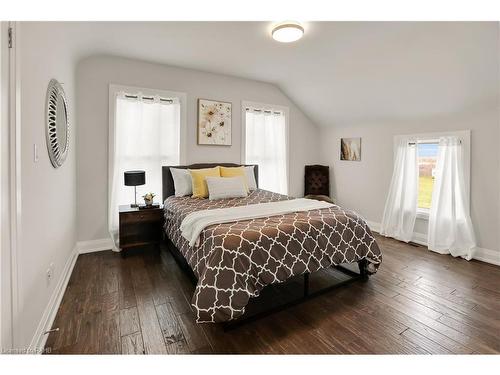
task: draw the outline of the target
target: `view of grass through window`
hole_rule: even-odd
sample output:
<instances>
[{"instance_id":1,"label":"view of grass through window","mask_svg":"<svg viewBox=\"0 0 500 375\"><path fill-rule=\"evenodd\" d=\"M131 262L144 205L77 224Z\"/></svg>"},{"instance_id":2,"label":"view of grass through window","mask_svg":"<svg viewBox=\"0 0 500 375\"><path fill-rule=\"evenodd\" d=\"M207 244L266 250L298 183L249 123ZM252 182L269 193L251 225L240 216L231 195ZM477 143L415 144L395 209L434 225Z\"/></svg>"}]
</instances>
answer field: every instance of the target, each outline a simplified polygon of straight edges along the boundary
<instances>
[{"instance_id":1,"label":"view of grass through window","mask_svg":"<svg viewBox=\"0 0 500 375\"><path fill-rule=\"evenodd\" d=\"M438 144L426 142L424 143L418 143L418 154L419 176L418 208L430 209L431 205L432 193L433 190L438 149Z\"/></svg>"}]
</instances>

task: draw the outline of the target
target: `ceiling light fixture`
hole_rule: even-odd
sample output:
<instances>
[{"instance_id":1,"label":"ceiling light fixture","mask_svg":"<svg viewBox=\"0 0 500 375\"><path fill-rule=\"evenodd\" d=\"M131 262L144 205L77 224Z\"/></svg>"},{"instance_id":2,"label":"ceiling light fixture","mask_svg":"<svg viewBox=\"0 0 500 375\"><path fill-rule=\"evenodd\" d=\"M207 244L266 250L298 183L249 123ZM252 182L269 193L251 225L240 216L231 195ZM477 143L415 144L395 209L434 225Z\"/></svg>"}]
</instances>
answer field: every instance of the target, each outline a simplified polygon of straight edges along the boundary
<instances>
[{"instance_id":1,"label":"ceiling light fixture","mask_svg":"<svg viewBox=\"0 0 500 375\"><path fill-rule=\"evenodd\" d=\"M297 22L284 22L275 26L272 30L272 36L274 40L285 43L293 42L299 40L303 36L304 32L304 28Z\"/></svg>"}]
</instances>

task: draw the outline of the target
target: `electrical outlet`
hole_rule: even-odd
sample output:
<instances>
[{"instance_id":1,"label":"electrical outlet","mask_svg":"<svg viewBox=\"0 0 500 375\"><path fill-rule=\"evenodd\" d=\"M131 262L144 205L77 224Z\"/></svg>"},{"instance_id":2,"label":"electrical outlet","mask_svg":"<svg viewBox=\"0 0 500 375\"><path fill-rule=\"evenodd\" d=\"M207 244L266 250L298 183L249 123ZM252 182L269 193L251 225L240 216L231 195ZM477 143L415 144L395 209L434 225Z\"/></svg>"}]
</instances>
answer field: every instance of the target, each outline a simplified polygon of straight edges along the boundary
<instances>
[{"instance_id":1,"label":"electrical outlet","mask_svg":"<svg viewBox=\"0 0 500 375\"><path fill-rule=\"evenodd\" d=\"M49 285L53 276L52 270L49 267L46 272L46 276L47 282Z\"/></svg>"},{"instance_id":2,"label":"electrical outlet","mask_svg":"<svg viewBox=\"0 0 500 375\"><path fill-rule=\"evenodd\" d=\"M50 263L48 270L47 268L46 275L47 282L49 285L53 277L54 271L54 263Z\"/></svg>"}]
</instances>

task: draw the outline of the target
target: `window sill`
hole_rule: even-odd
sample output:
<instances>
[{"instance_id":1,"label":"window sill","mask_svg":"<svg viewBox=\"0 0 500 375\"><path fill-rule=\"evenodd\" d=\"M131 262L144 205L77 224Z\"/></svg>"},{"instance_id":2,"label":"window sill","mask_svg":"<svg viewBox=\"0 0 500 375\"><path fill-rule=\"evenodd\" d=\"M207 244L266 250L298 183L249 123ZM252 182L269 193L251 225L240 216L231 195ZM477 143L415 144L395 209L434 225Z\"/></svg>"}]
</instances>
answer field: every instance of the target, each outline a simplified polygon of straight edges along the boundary
<instances>
[{"instance_id":1,"label":"window sill","mask_svg":"<svg viewBox=\"0 0 500 375\"><path fill-rule=\"evenodd\" d=\"M417 208L417 216L415 216L419 219L425 220L429 220L429 218L430 210L426 209Z\"/></svg>"}]
</instances>

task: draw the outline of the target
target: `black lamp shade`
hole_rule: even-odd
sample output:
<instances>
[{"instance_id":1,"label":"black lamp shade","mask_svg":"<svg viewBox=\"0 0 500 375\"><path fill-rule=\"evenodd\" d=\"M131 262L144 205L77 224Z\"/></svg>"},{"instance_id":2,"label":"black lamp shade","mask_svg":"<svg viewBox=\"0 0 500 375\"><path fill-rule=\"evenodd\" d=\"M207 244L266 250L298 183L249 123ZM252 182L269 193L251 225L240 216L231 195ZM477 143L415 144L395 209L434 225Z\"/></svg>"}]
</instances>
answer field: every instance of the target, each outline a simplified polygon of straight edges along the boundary
<instances>
[{"instance_id":1,"label":"black lamp shade","mask_svg":"<svg viewBox=\"0 0 500 375\"><path fill-rule=\"evenodd\" d=\"M145 171L142 171L139 170L135 171L125 171L124 174L124 181L126 186L135 186L144 185L145 183Z\"/></svg>"}]
</instances>

